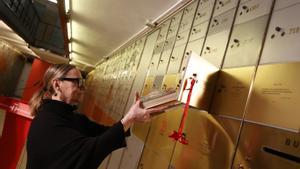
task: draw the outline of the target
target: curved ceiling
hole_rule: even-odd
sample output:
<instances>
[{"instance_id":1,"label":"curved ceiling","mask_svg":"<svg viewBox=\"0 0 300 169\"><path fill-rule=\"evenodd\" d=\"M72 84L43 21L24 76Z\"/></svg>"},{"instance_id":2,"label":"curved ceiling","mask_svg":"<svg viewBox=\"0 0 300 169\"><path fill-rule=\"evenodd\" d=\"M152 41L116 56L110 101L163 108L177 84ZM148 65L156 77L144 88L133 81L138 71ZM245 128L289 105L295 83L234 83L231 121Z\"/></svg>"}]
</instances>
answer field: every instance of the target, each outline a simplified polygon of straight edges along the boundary
<instances>
[{"instance_id":1,"label":"curved ceiling","mask_svg":"<svg viewBox=\"0 0 300 169\"><path fill-rule=\"evenodd\" d=\"M137 34L146 27L145 24L146 20L155 20L166 11L184 1L180 0L84 0L70 0L70 8L71 38L71 51L72 63L74 64L79 63L88 66L95 66L97 62L104 58Z\"/></svg>"}]
</instances>

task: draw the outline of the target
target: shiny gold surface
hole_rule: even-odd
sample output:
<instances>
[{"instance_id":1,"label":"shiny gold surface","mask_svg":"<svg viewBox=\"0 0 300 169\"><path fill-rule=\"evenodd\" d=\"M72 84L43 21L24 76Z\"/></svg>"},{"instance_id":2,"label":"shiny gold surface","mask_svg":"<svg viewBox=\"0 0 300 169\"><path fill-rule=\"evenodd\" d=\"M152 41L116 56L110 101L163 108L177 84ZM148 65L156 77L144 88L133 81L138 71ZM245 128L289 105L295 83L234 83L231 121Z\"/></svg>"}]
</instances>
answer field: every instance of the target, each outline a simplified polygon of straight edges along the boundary
<instances>
[{"instance_id":1,"label":"shiny gold surface","mask_svg":"<svg viewBox=\"0 0 300 169\"><path fill-rule=\"evenodd\" d=\"M241 138L239 144L237 154L234 161L233 169L238 169L239 167L243 167L243 169L300 169L300 135L297 133L290 132L279 129L249 123L245 123L241 134ZM279 151L281 155L277 154Z\"/></svg>"},{"instance_id":2,"label":"shiny gold surface","mask_svg":"<svg viewBox=\"0 0 300 169\"><path fill-rule=\"evenodd\" d=\"M179 126L182 115L183 109L183 105L179 105L175 107L167 110L165 113L158 116L152 120L150 130L147 138L142 156L139 165L139 169L167 169L170 161L175 143L172 139L168 137L175 129L177 131Z\"/></svg>"},{"instance_id":3,"label":"shiny gold surface","mask_svg":"<svg viewBox=\"0 0 300 169\"><path fill-rule=\"evenodd\" d=\"M231 165L231 160L233 156L234 148L234 143L231 137L219 122L211 115L204 111L198 110L190 107L184 131L190 144L186 145L176 143L174 154L172 158L171 164L173 168L180 169L229 169ZM234 128L234 132L238 130L239 123L236 125L229 125ZM238 134L235 132L234 140Z\"/></svg>"},{"instance_id":4,"label":"shiny gold surface","mask_svg":"<svg viewBox=\"0 0 300 169\"><path fill-rule=\"evenodd\" d=\"M248 95L249 90L252 77L255 69L252 65L251 67L234 68L228 69L223 69L220 73L217 86L213 100L211 109L211 113L216 114L227 115L232 117L241 118L244 111L245 106Z\"/></svg>"},{"instance_id":5,"label":"shiny gold surface","mask_svg":"<svg viewBox=\"0 0 300 169\"><path fill-rule=\"evenodd\" d=\"M300 61L295 63L291 63L268 65L260 65L258 69L254 84L253 92L250 99L249 103L249 107L246 115L246 119L249 120L275 126L294 130L299 131L300 125L300 113L299 115L300 106L299 102L300 98L300 80L299 76L300 70Z\"/></svg>"},{"instance_id":6,"label":"shiny gold surface","mask_svg":"<svg viewBox=\"0 0 300 169\"><path fill-rule=\"evenodd\" d=\"M153 83L154 83L155 76L148 76L145 81L145 82L142 94L140 95L145 96L149 93L150 93L153 87Z\"/></svg>"},{"instance_id":7,"label":"shiny gold surface","mask_svg":"<svg viewBox=\"0 0 300 169\"><path fill-rule=\"evenodd\" d=\"M180 85L181 74L167 74L166 76L165 74L162 84L161 89L166 90L175 90L179 89Z\"/></svg>"},{"instance_id":8,"label":"shiny gold surface","mask_svg":"<svg viewBox=\"0 0 300 169\"><path fill-rule=\"evenodd\" d=\"M211 100L211 96L212 96L216 78L217 73L219 69L204 59L194 52L192 52L190 56L181 86L179 100L182 102L186 103L188 94L189 93L190 83L190 78L196 75L196 82L193 88L190 103L191 106L196 107L203 110L208 110L209 105Z\"/></svg>"},{"instance_id":9,"label":"shiny gold surface","mask_svg":"<svg viewBox=\"0 0 300 169\"><path fill-rule=\"evenodd\" d=\"M135 123L133 127L132 132L140 139L145 142L146 140L147 135L149 130L150 124L151 123Z\"/></svg>"}]
</instances>

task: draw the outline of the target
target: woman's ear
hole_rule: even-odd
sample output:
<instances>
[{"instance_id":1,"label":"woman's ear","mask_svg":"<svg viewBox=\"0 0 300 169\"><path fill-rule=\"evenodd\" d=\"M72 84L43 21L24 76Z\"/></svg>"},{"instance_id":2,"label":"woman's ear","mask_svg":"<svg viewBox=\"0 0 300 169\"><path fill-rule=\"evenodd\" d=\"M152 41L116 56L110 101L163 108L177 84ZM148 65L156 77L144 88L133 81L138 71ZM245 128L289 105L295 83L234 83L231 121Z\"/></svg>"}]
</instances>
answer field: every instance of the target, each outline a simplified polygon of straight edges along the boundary
<instances>
[{"instance_id":1,"label":"woman's ear","mask_svg":"<svg viewBox=\"0 0 300 169\"><path fill-rule=\"evenodd\" d=\"M57 79L53 79L52 82L52 86L55 93L58 93L60 90L60 81Z\"/></svg>"}]
</instances>

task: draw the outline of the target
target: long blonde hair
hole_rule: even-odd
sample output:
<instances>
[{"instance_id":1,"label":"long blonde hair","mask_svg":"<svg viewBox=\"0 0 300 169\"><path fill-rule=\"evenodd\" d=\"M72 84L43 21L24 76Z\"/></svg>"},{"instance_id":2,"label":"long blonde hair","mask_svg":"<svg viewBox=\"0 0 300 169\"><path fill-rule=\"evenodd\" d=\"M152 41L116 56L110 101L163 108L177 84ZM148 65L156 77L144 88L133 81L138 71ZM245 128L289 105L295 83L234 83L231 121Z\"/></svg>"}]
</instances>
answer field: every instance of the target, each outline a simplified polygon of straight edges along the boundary
<instances>
[{"instance_id":1,"label":"long blonde hair","mask_svg":"<svg viewBox=\"0 0 300 169\"><path fill-rule=\"evenodd\" d=\"M38 111L43 99L50 99L55 93L54 89L52 85L52 80L58 78L65 76L69 71L77 67L74 66L69 64L56 64L51 66L50 66L45 73L42 81L41 82L41 88L36 92L34 94L30 100L29 103L30 108L30 112L32 116L35 116Z\"/></svg>"}]
</instances>

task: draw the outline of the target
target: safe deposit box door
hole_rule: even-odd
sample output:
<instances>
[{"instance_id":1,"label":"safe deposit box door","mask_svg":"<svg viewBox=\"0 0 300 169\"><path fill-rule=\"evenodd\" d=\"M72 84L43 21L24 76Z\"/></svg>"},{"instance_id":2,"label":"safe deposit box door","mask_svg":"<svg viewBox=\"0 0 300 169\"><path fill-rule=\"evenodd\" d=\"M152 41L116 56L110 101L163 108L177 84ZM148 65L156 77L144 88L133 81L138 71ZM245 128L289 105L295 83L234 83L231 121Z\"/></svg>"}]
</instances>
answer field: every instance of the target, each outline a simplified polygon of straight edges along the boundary
<instances>
[{"instance_id":1,"label":"safe deposit box door","mask_svg":"<svg viewBox=\"0 0 300 169\"><path fill-rule=\"evenodd\" d=\"M223 68L237 67L246 66L253 66L257 64L257 62L262 44L263 36L264 38L265 29L268 19L268 15L264 15L266 16L263 16L248 22L234 26L232 35L229 44L227 53L225 59Z\"/></svg>"},{"instance_id":2,"label":"safe deposit box door","mask_svg":"<svg viewBox=\"0 0 300 169\"><path fill-rule=\"evenodd\" d=\"M214 1L216 0L200 0L200 2L198 8L196 12L194 21L193 25L195 26L206 21L208 21L212 13L213 5L214 7Z\"/></svg>"},{"instance_id":3,"label":"safe deposit box door","mask_svg":"<svg viewBox=\"0 0 300 169\"><path fill-rule=\"evenodd\" d=\"M220 119L221 123L213 116L205 111L203 111L193 108L189 108L185 125L184 130L183 130L186 136L188 141L188 145L184 145L178 142L176 143L175 150L171 162L171 166L176 169L229 169L231 165L231 160L233 156L235 140L232 140L231 135L227 133L226 129L221 125L225 125L230 131L234 138L236 138L239 125L239 121L238 123L224 119L225 120Z\"/></svg>"},{"instance_id":4,"label":"safe deposit box door","mask_svg":"<svg viewBox=\"0 0 300 169\"><path fill-rule=\"evenodd\" d=\"M291 61L299 61L300 45L299 40L300 42L300 21L298 17L300 14L300 2L298 1L294 4L289 4L290 6L285 8L274 11L271 20L266 40L265 46L263 52L263 56L261 59L261 64L268 63L284 62ZM275 7L280 8L278 5L283 5L285 1L281 0L282 1L276 1Z\"/></svg>"},{"instance_id":5,"label":"safe deposit box door","mask_svg":"<svg viewBox=\"0 0 300 169\"><path fill-rule=\"evenodd\" d=\"M131 136L126 140L127 146L128 147L124 149L124 153L122 157L123 157L121 162L120 165L122 168L123 169L136 169L138 166L138 162L142 152L144 144L144 142L139 138L133 134L131 134Z\"/></svg>"},{"instance_id":6,"label":"safe deposit box door","mask_svg":"<svg viewBox=\"0 0 300 169\"><path fill-rule=\"evenodd\" d=\"M208 35L201 55L204 58L214 65L214 66L219 67L221 66L222 59L224 55L225 50L228 39L229 33L231 26L234 14L234 9L231 10L211 19L212 20L209 29Z\"/></svg>"},{"instance_id":7,"label":"safe deposit box door","mask_svg":"<svg viewBox=\"0 0 300 169\"><path fill-rule=\"evenodd\" d=\"M196 53L192 52L189 59L186 70L185 70L183 79L182 80L182 84L180 89L179 100L184 103L188 102L187 101L189 91L191 83L191 79L195 74L196 76L196 81L193 88L191 96L189 105L196 107L203 110L208 110L208 108L210 104L211 97L213 92L215 83L216 75L219 70L220 69L216 67L212 64L198 55Z\"/></svg>"},{"instance_id":8,"label":"safe deposit box door","mask_svg":"<svg viewBox=\"0 0 300 169\"><path fill-rule=\"evenodd\" d=\"M172 54L167 72L167 74L169 74L178 73L180 68L182 59L184 54L185 45L180 45L182 46L176 46L173 51Z\"/></svg>"},{"instance_id":9,"label":"safe deposit box door","mask_svg":"<svg viewBox=\"0 0 300 169\"><path fill-rule=\"evenodd\" d=\"M250 87L250 85L255 68L254 66L250 67L246 67L226 69L221 70L217 84L210 112L216 114L234 117L238 118L242 118Z\"/></svg>"},{"instance_id":10,"label":"safe deposit box door","mask_svg":"<svg viewBox=\"0 0 300 169\"><path fill-rule=\"evenodd\" d=\"M249 107L247 111L246 118L248 120L291 130L298 132L300 127L299 116L299 111L300 107L299 103L300 95L300 89L299 84L300 80L299 76L300 68L300 48L299 44L300 36L300 21L293 19L293 17L300 14L300 2L291 6L274 12L272 18L270 25L270 29L268 34L267 39L261 60L253 86L253 93L249 101ZM273 31L274 25L281 27L285 27L285 33L283 36ZM295 27L299 28L298 34L296 31Z\"/></svg>"},{"instance_id":11,"label":"safe deposit box door","mask_svg":"<svg viewBox=\"0 0 300 169\"><path fill-rule=\"evenodd\" d=\"M186 67L186 63L187 64L190 53L192 51L199 55L200 55L201 50L204 42L204 38L199 38L201 39L198 39L194 41L192 41L187 44L186 51L184 54L182 61L181 68L180 67L180 72L184 71Z\"/></svg>"},{"instance_id":12,"label":"safe deposit box door","mask_svg":"<svg viewBox=\"0 0 300 169\"><path fill-rule=\"evenodd\" d=\"M246 122L242 130L240 141L237 152L234 162L233 169L238 169L242 168L247 169L300 169L300 134L296 133L274 128L255 124Z\"/></svg>"},{"instance_id":13,"label":"safe deposit box door","mask_svg":"<svg viewBox=\"0 0 300 169\"><path fill-rule=\"evenodd\" d=\"M175 143L172 139L168 137L175 130L177 131L179 126L181 117L182 117L183 105L179 105L179 106L166 110L166 112L158 116L151 121L151 125L150 129L145 145L141 159L140 158L139 169L160 169L158 168L167 169L171 158Z\"/></svg>"},{"instance_id":14,"label":"safe deposit box door","mask_svg":"<svg viewBox=\"0 0 300 169\"><path fill-rule=\"evenodd\" d=\"M220 15L220 14L225 12L233 8L237 5L238 0L217 0L215 7L213 16L215 16Z\"/></svg>"},{"instance_id":15,"label":"safe deposit box door","mask_svg":"<svg viewBox=\"0 0 300 169\"><path fill-rule=\"evenodd\" d=\"M300 71L300 62L295 62L291 63L287 63L267 65L260 65L258 68L256 77L253 88L253 92L249 102L249 107L245 118L248 120L291 130L299 133L300 123L300 113L299 115L300 106L299 102L300 98L300 85L299 87L300 79L299 73Z\"/></svg>"}]
</instances>

